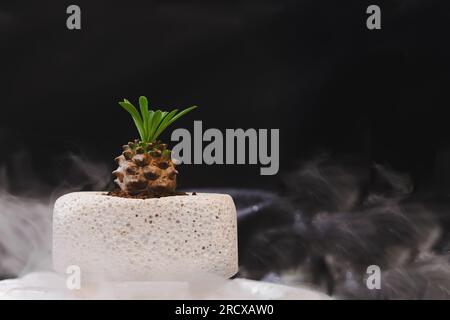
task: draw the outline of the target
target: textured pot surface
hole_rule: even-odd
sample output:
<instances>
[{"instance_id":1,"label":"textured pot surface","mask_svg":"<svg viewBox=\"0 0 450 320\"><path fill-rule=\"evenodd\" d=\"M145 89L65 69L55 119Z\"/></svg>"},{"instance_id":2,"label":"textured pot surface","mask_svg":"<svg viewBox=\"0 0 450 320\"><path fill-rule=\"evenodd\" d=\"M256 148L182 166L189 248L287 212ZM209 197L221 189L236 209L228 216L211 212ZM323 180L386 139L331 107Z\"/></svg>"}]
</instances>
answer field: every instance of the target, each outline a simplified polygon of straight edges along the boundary
<instances>
[{"instance_id":1,"label":"textured pot surface","mask_svg":"<svg viewBox=\"0 0 450 320\"><path fill-rule=\"evenodd\" d=\"M195 195L165 197L156 199L132 199L108 196L101 192L78 192L63 195L55 203L53 218L53 258L55 269L65 274L68 266L75 265L80 267L82 274L117 280L143 280L173 278L181 278L195 272L208 272L229 278L238 271L236 210L232 198L225 194L210 194L202 193Z\"/></svg>"}]
</instances>

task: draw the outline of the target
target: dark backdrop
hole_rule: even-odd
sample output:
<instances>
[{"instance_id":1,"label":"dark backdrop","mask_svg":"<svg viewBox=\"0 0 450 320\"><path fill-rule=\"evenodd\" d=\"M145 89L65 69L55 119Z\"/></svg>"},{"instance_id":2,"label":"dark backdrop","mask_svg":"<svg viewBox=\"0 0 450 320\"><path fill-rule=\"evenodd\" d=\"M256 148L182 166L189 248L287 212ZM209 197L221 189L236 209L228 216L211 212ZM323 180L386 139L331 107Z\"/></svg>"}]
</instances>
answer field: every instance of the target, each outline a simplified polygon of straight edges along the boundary
<instances>
[{"instance_id":1,"label":"dark backdrop","mask_svg":"<svg viewBox=\"0 0 450 320\"><path fill-rule=\"evenodd\" d=\"M34 178L52 185L57 185L63 176L72 174L63 156L70 152L81 155L90 161L114 167L113 159L120 151L120 146L137 135L131 120L116 103L124 97L135 100L140 95L147 95L152 106L181 107L195 104L201 107L180 122L178 126L191 128L193 119L203 120L204 127L227 128L281 128L281 167L279 176L260 177L258 166L184 166L179 183L184 187L235 186L277 187L282 177L299 162L323 151L336 155L355 154L368 163L376 161L413 174L418 186L432 184L441 188L448 186L450 134L447 115L450 78L449 13L444 1L423 0L361 1L310 0L234 1L75 1L82 9L82 31L69 31L66 27L66 8L72 1L4 1L0 2L0 74L1 111L0 120L0 161L12 186L24 187ZM367 5L376 3L382 7L382 30L368 31L365 25Z\"/></svg>"}]
</instances>

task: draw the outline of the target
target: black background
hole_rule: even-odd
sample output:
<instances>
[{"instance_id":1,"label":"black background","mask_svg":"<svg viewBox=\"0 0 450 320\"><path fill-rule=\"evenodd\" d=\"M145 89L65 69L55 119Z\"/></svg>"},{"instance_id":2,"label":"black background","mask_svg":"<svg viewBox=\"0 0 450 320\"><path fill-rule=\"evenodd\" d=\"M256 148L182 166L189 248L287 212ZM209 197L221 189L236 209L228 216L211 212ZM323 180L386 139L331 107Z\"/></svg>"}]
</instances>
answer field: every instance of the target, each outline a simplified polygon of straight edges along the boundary
<instances>
[{"instance_id":1,"label":"black background","mask_svg":"<svg viewBox=\"0 0 450 320\"><path fill-rule=\"evenodd\" d=\"M297 163L325 150L333 155L354 154L368 163L375 161L412 174L418 187L432 185L444 190L450 183L450 132L447 114L450 78L449 11L444 1L423 0L359 1L304 0L240 1L75 1L82 9L82 31L69 31L66 27L66 8L72 1L4 1L0 2L0 83L1 103L0 126L0 160L10 184L23 188L34 178L53 186L72 173L63 156L71 152L114 169L113 158L121 152L120 146L137 135L130 117L116 103L124 97L136 102L138 95L148 95L151 106L169 108L196 105L201 107L177 123L191 130L193 120L202 120L204 128L281 128L280 173L276 176L259 176L259 166L183 166L179 181L181 187L233 186L277 188L282 177L295 167ZM382 8L382 30L371 31L366 28L366 7L376 3ZM172 129L163 136L167 140Z\"/></svg>"}]
</instances>

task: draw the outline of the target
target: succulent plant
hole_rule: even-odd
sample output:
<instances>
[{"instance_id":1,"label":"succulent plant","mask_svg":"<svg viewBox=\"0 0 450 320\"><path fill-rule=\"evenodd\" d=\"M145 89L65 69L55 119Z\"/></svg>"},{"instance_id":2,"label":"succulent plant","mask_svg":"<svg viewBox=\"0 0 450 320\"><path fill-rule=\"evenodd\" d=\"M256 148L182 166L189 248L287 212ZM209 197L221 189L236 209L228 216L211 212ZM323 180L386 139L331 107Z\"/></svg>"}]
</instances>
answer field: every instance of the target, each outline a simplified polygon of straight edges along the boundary
<instances>
[{"instance_id":1,"label":"succulent plant","mask_svg":"<svg viewBox=\"0 0 450 320\"><path fill-rule=\"evenodd\" d=\"M140 113L132 103L125 99L119 103L123 108L131 114L139 134L140 138L123 146L123 153L115 159L119 166L113 173L116 178L114 181L120 190L119 195L126 196L157 197L172 195L176 194L176 177L178 173L171 158L171 153L167 145L157 139L168 126L197 107L195 106L190 107L178 112L178 109L168 112L159 110L149 110L148 105L148 99L142 95L139 99Z\"/></svg>"}]
</instances>

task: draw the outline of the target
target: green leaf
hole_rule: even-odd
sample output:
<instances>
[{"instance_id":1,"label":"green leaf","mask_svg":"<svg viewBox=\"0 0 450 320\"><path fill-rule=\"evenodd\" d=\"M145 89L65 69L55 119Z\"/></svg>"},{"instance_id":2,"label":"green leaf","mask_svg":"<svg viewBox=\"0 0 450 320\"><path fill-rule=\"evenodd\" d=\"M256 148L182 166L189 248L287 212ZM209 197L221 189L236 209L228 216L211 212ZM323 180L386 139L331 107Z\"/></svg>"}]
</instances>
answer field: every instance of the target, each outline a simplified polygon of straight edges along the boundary
<instances>
[{"instance_id":1,"label":"green leaf","mask_svg":"<svg viewBox=\"0 0 450 320\"><path fill-rule=\"evenodd\" d=\"M162 156L167 159L170 159L171 157L171 150L167 149L162 152Z\"/></svg>"},{"instance_id":2,"label":"green leaf","mask_svg":"<svg viewBox=\"0 0 450 320\"><path fill-rule=\"evenodd\" d=\"M178 109L168 112L159 110L155 111L148 109L148 99L144 96L139 97L140 114L135 106L125 99L119 103L124 109L130 113L138 130L142 142L145 143L154 142L167 127L172 123L196 108L197 106L190 107L178 113Z\"/></svg>"},{"instance_id":3,"label":"green leaf","mask_svg":"<svg viewBox=\"0 0 450 320\"><path fill-rule=\"evenodd\" d=\"M166 117L168 118L170 114L170 119L168 119L162 123L155 134L153 139L155 139L171 124L175 121L188 113L196 108L197 108L197 106L193 106L184 110L177 114L175 113L179 110L174 110Z\"/></svg>"},{"instance_id":4,"label":"green leaf","mask_svg":"<svg viewBox=\"0 0 450 320\"><path fill-rule=\"evenodd\" d=\"M146 143L151 142L150 139L150 133L151 127L153 123L153 120L155 112L152 110L150 110L149 113L149 117L147 129Z\"/></svg>"},{"instance_id":5,"label":"green leaf","mask_svg":"<svg viewBox=\"0 0 450 320\"><path fill-rule=\"evenodd\" d=\"M154 133L154 139L156 134L156 133L161 125L164 121L165 118L168 114L168 112L164 111L162 111L162 114L160 122L157 127L157 128Z\"/></svg>"},{"instance_id":6,"label":"green leaf","mask_svg":"<svg viewBox=\"0 0 450 320\"><path fill-rule=\"evenodd\" d=\"M168 123L178 111L178 109L175 109L167 114L163 119L160 124L154 135L154 139L157 139L161 133L165 130L168 125Z\"/></svg>"},{"instance_id":7,"label":"green leaf","mask_svg":"<svg viewBox=\"0 0 450 320\"><path fill-rule=\"evenodd\" d=\"M186 109L185 109L178 114L169 121L169 124L173 123L173 122L178 120L179 119L183 116L195 109L197 108L197 106L193 106L191 107L190 107Z\"/></svg>"},{"instance_id":8,"label":"green leaf","mask_svg":"<svg viewBox=\"0 0 450 320\"><path fill-rule=\"evenodd\" d=\"M193 110L197 108L197 106L194 106L190 107L182 111L175 116L170 120L168 125L169 125L180 118L188 113Z\"/></svg>"},{"instance_id":9,"label":"green leaf","mask_svg":"<svg viewBox=\"0 0 450 320\"><path fill-rule=\"evenodd\" d=\"M147 142L146 140L148 136L149 113L148 108L148 101L146 97L144 96L140 96L139 98L139 102L141 114L143 122L143 128L144 138L143 142Z\"/></svg>"},{"instance_id":10,"label":"green leaf","mask_svg":"<svg viewBox=\"0 0 450 320\"><path fill-rule=\"evenodd\" d=\"M145 139L143 124L143 121L141 116L134 105L133 105L127 100L125 98L123 102L119 102L119 105L123 107L124 109L130 113L138 130L141 140Z\"/></svg>"},{"instance_id":11,"label":"green leaf","mask_svg":"<svg viewBox=\"0 0 450 320\"><path fill-rule=\"evenodd\" d=\"M149 133L149 142L153 142L154 140L154 134L160 123L162 119L162 111L160 110L156 110L158 111L155 111L152 121L151 126Z\"/></svg>"}]
</instances>

